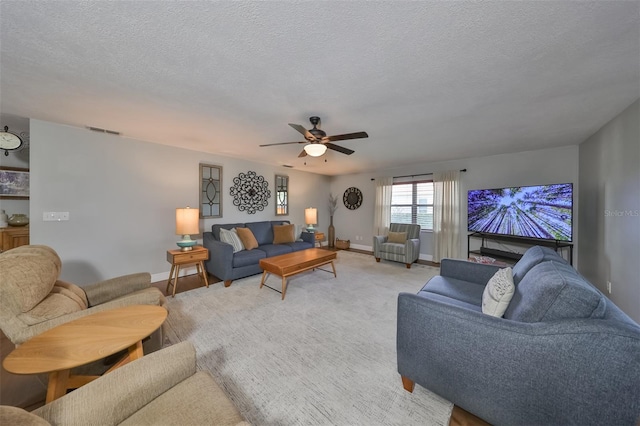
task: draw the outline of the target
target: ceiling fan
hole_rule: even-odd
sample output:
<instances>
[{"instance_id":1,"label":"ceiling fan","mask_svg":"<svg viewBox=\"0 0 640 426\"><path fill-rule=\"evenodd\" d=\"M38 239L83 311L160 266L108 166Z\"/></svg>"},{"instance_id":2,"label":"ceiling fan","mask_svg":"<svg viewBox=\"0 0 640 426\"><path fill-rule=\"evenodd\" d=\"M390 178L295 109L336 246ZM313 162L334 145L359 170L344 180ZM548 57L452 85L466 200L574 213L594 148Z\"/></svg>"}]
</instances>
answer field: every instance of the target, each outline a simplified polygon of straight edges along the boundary
<instances>
[{"instance_id":1,"label":"ceiling fan","mask_svg":"<svg viewBox=\"0 0 640 426\"><path fill-rule=\"evenodd\" d=\"M325 132L319 128L321 125L320 117L313 116L309 119L314 128L307 130L301 125L289 123L289 125L303 135L306 141L267 144L259 145L260 147L290 144L307 144L297 157L304 157L308 155L318 157L322 155L329 149L340 152L349 156L356 151L331 143L335 141L364 138L368 137L367 132L359 132L339 135L327 136Z\"/></svg>"}]
</instances>

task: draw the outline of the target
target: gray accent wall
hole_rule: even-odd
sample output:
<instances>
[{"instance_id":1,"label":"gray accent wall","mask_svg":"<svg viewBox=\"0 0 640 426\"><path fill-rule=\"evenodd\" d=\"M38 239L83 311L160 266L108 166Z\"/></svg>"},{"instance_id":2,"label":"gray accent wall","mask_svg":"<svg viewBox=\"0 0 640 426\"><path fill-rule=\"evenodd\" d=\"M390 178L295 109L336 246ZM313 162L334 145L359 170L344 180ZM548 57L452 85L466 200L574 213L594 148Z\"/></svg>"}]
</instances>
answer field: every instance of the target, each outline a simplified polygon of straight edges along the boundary
<instances>
[{"instance_id":1,"label":"gray accent wall","mask_svg":"<svg viewBox=\"0 0 640 426\"><path fill-rule=\"evenodd\" d=\"M579 247L580 264L579 271L636 321L640 323L640 101L636 101L579 146L580 183L581 193L579 208L580 225L579 230L581 241ZM607 291L606 282L611 281L611 295Z\"/></svg>"},{"instance_id":2,"label":"gray accent wall","mask_svg":"<svg viewBox=\"0 0 640 426\"><path fill-rule=\"evenodd\" d=\"M129 273L148 271L157 279L167 277L170 267L166 259L166 250L177 248L175 242L182 237L175 235L175 208L198 205L199 185L199 163L223 165L223 218L201 220L201 231L210 230L213 223L245 222L275 219L274 175L279 174L290 175L290 215L277 217L299 224L304 223L304 208L323 204L329 192L329 177L231 158L94 132L89 130L31 119L31 197L30 202L31 244L47 244L57 251L63 262L62 279L81 285ZM265 177L271 191L271 201L264 211L251 214L239 211L228 191L234 177L250 170ZM45 211L69 212L70 220L66 222L44 222L42 216ZM319 227L326 229L329 224L327 215L319 217Z\"/></svg>"}]
</instances>

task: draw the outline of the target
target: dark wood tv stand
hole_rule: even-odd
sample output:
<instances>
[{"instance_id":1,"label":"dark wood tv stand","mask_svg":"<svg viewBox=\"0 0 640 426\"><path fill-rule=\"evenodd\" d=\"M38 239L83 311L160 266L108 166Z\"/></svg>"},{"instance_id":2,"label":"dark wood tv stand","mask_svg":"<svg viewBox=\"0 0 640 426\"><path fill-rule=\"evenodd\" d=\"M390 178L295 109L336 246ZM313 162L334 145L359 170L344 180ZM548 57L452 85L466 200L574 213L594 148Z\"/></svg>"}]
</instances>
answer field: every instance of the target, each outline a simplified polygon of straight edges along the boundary
<instances>
[{"instance_id":1,"label":"dark wood tv stand","mask_svg":"<svg viewBox=\"0 0 640 426\"><path fill-rule=\"evenodd\" d=\"M514 252L487 247L487 242L491 241L498 242L506 242L523 248L527 248L538 245L552 248L562 256L564 257L564 252L568 251L568 261L572 266L573 260L573 243L564 241L537 239L532 238L491 234L476 232L468 234L468 257L474 255L489 256L498 260L514 263L522 257L521 253ZM472 239L481 239L480 249L471 250L471 244Z\"/></svg>"}]
</instances>

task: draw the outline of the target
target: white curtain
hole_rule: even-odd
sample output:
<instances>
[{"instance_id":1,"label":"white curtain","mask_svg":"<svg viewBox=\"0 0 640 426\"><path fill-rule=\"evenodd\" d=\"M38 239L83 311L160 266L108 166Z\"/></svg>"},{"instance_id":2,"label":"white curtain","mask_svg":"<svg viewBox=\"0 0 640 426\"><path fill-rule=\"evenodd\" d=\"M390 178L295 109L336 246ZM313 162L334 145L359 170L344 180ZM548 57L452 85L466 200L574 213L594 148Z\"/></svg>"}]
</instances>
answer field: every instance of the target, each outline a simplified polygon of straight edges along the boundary
<instances>
[{"instance_id":1,"label":"white curtain","mask_svg":"<svg viewBox=\"0 0 640 426\"><path fill-rule=\"evenodd\" d=\"M393 177L385 177L381 178L376 178L376 194L374 216L374 235L387 235L391 219L391 200L393 181Z\"/></svg>"},{"instance_id":2,"label":"white curtain","mask_svg":"<svg viewBox=\"0 0 640 426\"><path fill-rule=\"evenodd\" d=\"M459 197L459 184L460 172L457 170L444 172L434 173L434 210L433 237L434 249L433 262L439 262L444 258L459 258L460 253L459 248L460 244L459 239L460 226Z\"/></svg>"}]
</instances>

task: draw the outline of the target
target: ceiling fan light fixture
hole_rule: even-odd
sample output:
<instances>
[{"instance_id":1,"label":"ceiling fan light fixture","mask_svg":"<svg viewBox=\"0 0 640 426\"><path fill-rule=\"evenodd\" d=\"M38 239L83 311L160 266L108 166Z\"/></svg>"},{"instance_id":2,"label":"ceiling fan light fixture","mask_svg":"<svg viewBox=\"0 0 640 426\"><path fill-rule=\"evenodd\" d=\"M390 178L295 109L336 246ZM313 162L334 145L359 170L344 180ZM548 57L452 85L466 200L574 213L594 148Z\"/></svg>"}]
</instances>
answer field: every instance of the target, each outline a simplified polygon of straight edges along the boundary
<instances>
[{"instance_id":1,"label":"ceiling fan light fixture","mask_svg":"<svg viewBox=\"0 0 640 426\"><path fill-rule=\"evenodd\" d=\"M318 143L311 143L304 146L304 150L308 155L313 157L317 157L321 156L326 152L327 148L324 144Z\"/></svg>"}]
</instances>

